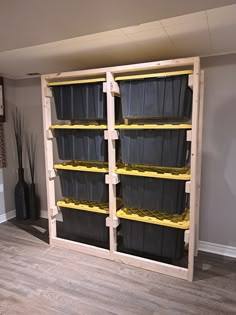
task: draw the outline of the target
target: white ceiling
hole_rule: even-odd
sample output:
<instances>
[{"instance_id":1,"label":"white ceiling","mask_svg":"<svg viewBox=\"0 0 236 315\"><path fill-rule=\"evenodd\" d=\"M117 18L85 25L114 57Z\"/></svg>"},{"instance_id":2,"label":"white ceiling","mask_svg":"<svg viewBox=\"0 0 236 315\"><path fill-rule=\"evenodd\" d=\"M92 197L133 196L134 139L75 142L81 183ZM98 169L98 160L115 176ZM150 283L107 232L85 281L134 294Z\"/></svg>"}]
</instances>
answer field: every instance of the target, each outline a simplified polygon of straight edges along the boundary
<instances>
[{"instance_id":1,"label":"white ceiling","mask_svg":"<svg viewBox=\"0 0 236 315\"><path fill-rule=\"evenodd\" d=\"M236 3L236 0L135 0L6 0L0 0L0 51L3 51L31 46L62 40L124 27L153 21L219 7Z\"/></svg>"},{"instance_id":2,"label":"white ceiling","mask_svg":"<svg viewBox=\"0 0 236 315\"><path fill-rule=\"evenodd\" d=\"M236 4L232 5L179 16L167 18L154 21L133 26L123 27L94 34L77 37L29 47L13 49L6 51L0 45L0 72L5 75L16 78L25 77L27 73L32 72L48 73L107 66L164 59L197 55L204 56L236 52L236 43L230 35L236 33ZM42 40L44 42L49 40L49 37L39 38L36 37L35 42ZM118 1L122 4L134 2L139 5L140 1L122 1ZM127 24L127 14L124 15L124 22L121 17L121 23ZM146 0L145 3L149 2L156 3L160 1ZM22 44L19 37L19 41L15 43L15 46ZM82 3L91 4L91 0L87 0ZM107 0L93 1L93 3L103 2ZM67 3L74 3L74 0L67 0ZM5 41L5 49L10 42ZM29 38L23 36L26 43ZM193 3L202 1L186 1ZM145 10L143 16L148 16ZM61 36L67 36L65 31ZM114 23L107 28L117 25ZM60 5L63 1L57 0ZM113 5L113 0L108 1ZM171 0L165 0L166 4ZM184 0L178 0L178 4ZM172 1L172 3L177 3L177 1ZM136 16L136 12L131 16ZM204 1L209 4L210 1ZM141 15L137 14L137 18ZM98 20L94 20L95 24Z\"/></svg>"}]
</instances>

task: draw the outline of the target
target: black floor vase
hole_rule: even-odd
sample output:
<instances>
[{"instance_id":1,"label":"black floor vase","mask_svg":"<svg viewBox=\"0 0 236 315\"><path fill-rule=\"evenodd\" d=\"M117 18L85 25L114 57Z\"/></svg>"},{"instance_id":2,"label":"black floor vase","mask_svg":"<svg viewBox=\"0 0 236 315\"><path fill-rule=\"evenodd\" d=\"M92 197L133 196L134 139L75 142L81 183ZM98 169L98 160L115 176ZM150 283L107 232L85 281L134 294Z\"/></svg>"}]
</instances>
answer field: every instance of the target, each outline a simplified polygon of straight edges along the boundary
<instances>
[{"instance_id":1,"label":"black floor vase","mask_svg":"<svg viewBox=\"0 0 236 315\"><path fill-rule=\"evenodd\" d=\"M35 190L35 185L33 182L31 185L30 183L29 196L29 211L30 219L33 220L37 220L39 217L39 202L38 197Z\"/></svg>"},{"instance_id":2,"label":"black floor vase","mask_svg":"<svg viewBox=\"0 0 236 315\"><path fill-rule=\"evenodd\" d=\"M23 168L19 168L18 170L18 174L19 178L18 177L18 182L15 187L15 199L16 215L16 219L21 220L25 220L29 218L28 203L28 187L24 179L24 170Z\"/></svg>"}]
</instances>

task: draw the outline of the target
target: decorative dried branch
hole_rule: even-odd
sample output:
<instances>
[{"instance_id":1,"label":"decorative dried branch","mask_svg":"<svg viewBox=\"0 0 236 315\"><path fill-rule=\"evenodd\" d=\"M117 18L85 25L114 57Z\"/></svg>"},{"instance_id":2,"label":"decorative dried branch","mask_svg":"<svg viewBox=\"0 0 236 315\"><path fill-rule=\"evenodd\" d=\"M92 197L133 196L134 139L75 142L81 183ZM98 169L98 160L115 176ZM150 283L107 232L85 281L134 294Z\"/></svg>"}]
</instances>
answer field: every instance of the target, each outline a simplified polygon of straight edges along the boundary
<instances>
[{"instance_id":1,"label":"decorative dried branch","mask_svg":"<svg viewBox=\"0 0 236 315\"><path fill-rule=\"evenodd\" d=\"M23 128L24 124L23 117L21 113L18 109L17 106L15 110L13 113L13 120L14 132L16 143L17 151L18 163L18 167L21 168L23 167L23 158L22 160L23 154Z\"/></svg>"},{"instance_id":2,"label":"decorative dried branch","mask_svg":"<svg viewBox=\"0 0 236 315\"><path fill-rule=\"evenodd\" d=\"M35 167L36 155L36 151L37 137L32 134L28 134L27 136L26 134L26 148L29 165L30 170L31 182L32 183L34 183L35 175Z\"/></svg>"}]
</instances>

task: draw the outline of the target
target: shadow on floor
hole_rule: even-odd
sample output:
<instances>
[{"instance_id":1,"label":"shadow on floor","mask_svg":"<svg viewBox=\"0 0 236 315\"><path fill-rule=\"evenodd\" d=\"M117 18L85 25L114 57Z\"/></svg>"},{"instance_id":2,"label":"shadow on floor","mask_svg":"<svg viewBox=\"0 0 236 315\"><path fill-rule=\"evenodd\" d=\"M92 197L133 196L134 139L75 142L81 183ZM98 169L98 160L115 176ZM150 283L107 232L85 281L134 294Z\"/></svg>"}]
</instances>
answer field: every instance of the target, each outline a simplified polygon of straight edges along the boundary
<instances>
[{"instance_id":1,"label":"shadow on floor","mask_svg":"<svg viewBox=\"0 0 236 315\"><path fill-rule=\"evenodd\" d=\"M199 251L198 255L195 260L195 266L194 281L198 281L213 278L225 277L236 278L236 259L215 254L204 252Z\"/></svg>"},{"instance_id":2,"label":"shadow on floor","mask_svg":"<svg viewBox=\"0 0 236 315\"><path fill-rule=\"evenodd\" d=\"M15 218L9 221L14 225L17 227L22 230L23 230L28 233L46 243L48 243L48 224L47 219L43 219L41 218L38 220L16 220Z\"/></svg>"},{"instance_id":3,"label":"shadow on floor","mask_svg":"<svg viewBox=\"0 0 236 315\"><path fill-rule=\"evenodd\" d=\"M231 279L236 278L236 259L234 258L226 257L214 254L199 251L198 257L195 258L195 263L194 282L196 282L208 279L212 279L223 278L227 277ZM25 231L31 235L48 244L48 226L47 219L40 219L36 221L27 220L21 221L16 221L16 218L9 221L17 227ZM62 234L62 230L61 224L58 224L58 236L61 237L68 238ZM184 259L176 264L184 268L186 265L186 257Z\"/></svg>"}]
</instances>

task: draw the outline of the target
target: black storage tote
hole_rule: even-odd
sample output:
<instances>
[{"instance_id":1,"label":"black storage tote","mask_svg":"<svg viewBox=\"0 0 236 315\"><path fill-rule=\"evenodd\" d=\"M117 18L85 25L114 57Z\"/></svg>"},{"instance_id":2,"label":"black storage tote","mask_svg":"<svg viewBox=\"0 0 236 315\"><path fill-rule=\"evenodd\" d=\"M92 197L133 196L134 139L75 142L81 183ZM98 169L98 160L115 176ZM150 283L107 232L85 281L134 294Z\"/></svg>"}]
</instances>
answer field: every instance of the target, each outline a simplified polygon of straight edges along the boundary
<instances>
[{"instance_id":1,"label":"black storage tote","mask_svg":"<svg viewBox=\"0 0 236 315\"><path fill-rule=\"evenodd\" d=\"M125 175L121 175L121 191L123 203L124 207L131 208L136 208L146 210L150 210L172 214L182 214L185 210L186 201L185 194L185 181L179 180L162 179L156 178L136 176Z\"/></svg>"},{"instance_id":2,"label":"black storage tote","mask_svg":"<svg viewBox=\"0 0 236 315\"><path fill-rule=\"evenodd\" d=\"M104 214L73 209L60 207L63 219L63 225L64 234L71 240L85 243L102 247L108 248L109 240L109 230L106 226L106 218L109 214Z\"/></svg>"},{"instance_id":3,"label":"black storage tote","mask_svg":"<svg viewBox=\"0 0 236 315\"><path fill-rule=\"evenodd\" d=\"M188 75L179 75L175 76L171 76L162 78L157 77L141 79L120 81L122 109L123 117L132 119L139 118L146 118L177 119L188 119L191 117L192 99L192 91L188 86Z\"/></svg>"},{"instance_id":4,"label":"black storage tote","mask_svg":"<svg viewBox=\"0 0 236 315\"><path fill-rule=\"evenodd\" d=\"M106 162L108 154L107 143L104 139L104 130L84 130L62 129L55 129L54 131L56 136L58 151L59 159L64 160L78 160L89 161Z\"/></svg>"},{"instance_id":5,"label":"black storage tote","mask_svg":"<svg viewBox=\"0 0 236 315\"><path fill-rule=\"evenodd\" d=\"M100 202L108 202L108 186L105 182L105 174L102 173L84 172L65 170L58 170L59 175L60 179L62 194L64 198L70 198L78 200L82 200Z\"/></svg>"},{"instance_id":6,"label":"black storage tote","mask_svg":"<svg viewBox=\"0 0 236 315\"><path fill-rule=\"evenodd\" d=\"M120 219L121 223L121 231L120 231L122 238L122 251L131 254L147 258L152 258L159 257L173 259L182 259L184 252L184 230L168 227L142 222L133 221L126 219Z\"/></svg>"},{"instance_id":7,"label":"black storage tote","mask_svg":"<svg viewBox=\"0 0 236 315\"><path fill-rule=\"evenodd\" d=\"M62 120L74 120L87 119L102 120L106 119L106 95L103 91L103 82L97 82L95 83L73 84L66 85L52 86L53 94L55 102L56 109L57 119Z\"/></svg>"},{"instance_id":8,"label":"black storage tote","mask_svg":"<svg viewBox=\"0 0 236 315\"><path fill-rule=\"evenodd\" d=\"M161 166L170 167L184 167L186 164L187 152L188 144L186 140L186 134L187 134L185 129L154 129L148 130L120 130L121 152L121 158L123 163L132 164L141 164Z\"/></svg>"}]
</instances>

